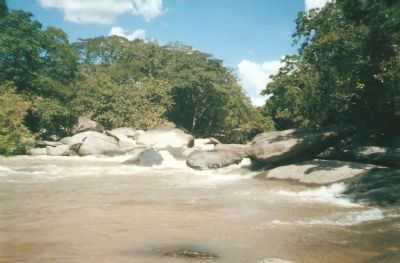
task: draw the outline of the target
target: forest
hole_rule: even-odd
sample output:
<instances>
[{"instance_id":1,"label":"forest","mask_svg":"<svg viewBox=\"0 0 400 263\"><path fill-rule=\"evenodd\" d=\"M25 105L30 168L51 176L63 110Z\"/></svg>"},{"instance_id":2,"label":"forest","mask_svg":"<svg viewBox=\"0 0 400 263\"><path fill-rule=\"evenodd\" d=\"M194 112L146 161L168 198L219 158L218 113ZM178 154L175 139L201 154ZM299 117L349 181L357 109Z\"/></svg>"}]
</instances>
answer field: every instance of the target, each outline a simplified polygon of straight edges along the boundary
<instances>
[{"instance_id":1,"label":"forest","mask_svg":"<svg viewBox=\"0 0 400 263\"><path fill-rule=\"evenodd\" d=\"M45 28L28 12L8 9L5 0L0 1L0 155L23 154L39 140L59 138L68 135L79 116L87 116L97 121L107 128L128 127L147 129L173 124L199 137L215 137L224 142L244 143L263 131L297 128L320 129L330 126L354 128L363 137L397 135L400 130L400 3L395 0L336 0L323 8L299 13L292 44L299 48L297 53L288 55L282 60L283 66L263 91L263 95L271 97L261 109L254 107L240 85L234 71L224 66L223 61L181 43L161 45L156 42L137 40L132 41L116 36L81 39L72 44L64 31L54 27Z\"/></svg>"}]
</instances>

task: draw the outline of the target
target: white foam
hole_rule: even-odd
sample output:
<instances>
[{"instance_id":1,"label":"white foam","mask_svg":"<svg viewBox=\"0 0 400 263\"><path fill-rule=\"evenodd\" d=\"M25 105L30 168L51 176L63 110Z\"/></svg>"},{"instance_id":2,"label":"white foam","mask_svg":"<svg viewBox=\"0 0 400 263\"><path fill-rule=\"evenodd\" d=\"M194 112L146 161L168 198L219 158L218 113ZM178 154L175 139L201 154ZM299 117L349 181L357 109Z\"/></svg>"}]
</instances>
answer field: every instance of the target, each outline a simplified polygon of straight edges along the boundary
<instances>
[{"instance_id":1,"label":"white foam","mask_svg":"<svg viewBox=\"0 0 400 263\"><path fill-rule=\"evenodd\" d=\"M351 202L351 200L344 197L343 193L346 189L345 183L338 183L330 186L326 186L315 189L298 192L285 191L285 190L276 191L276 194L289 197L294 197L293 200L297 202L299 201L308 202L315 202L328 203L340 206L349 207L359 207L360 205Z\"/></svg>"},{"instance_id":2,"label":"white foam","mask_svg":"<svg viewBox=\"0 0 400 263\"><path fill-rule=\"evenodd\" d=\"M296 225L305 226L320 225L343 226L352 226L370 222L383 220L385 217L383 211L377 208L373 208L367 210L361 211L357 211L337 214L331 217L321 219L299 220L291 222L286 221L274 220L270 224L277 225Z\"/></svg>"}]
</instances>

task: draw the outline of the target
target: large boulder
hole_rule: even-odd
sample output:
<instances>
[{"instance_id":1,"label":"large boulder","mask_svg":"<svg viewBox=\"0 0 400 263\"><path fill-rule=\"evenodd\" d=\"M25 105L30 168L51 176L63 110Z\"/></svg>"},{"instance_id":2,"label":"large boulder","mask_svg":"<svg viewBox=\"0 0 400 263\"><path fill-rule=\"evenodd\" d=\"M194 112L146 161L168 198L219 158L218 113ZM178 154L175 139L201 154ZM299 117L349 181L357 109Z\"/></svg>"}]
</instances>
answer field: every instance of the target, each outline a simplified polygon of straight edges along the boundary
<instances>
[{"instance_id":1,"label":"large boulder","mask_svg":"<svg viewBox=\"0 0 400 263\"><path fill-rule=\"evenodd\" d=\"M151 167L157 165L161 165L163 161L163 159L160 153L153 149L138 149L134 154L133 152L133 157L130 159L124 162L124 164L130 164L148 167Z\"/></svg>"},{"instance_id":2,"label":"large boulder","mask_svg":"<svg viewBox=\"0 0 400 263\"><path fill-rule=\"evenodd\" d=\"M258 178L285 180L294 181L302 184L313 185L326 185L341 182L348 179L367 174L368 172L377 167L373 165L340 161L320 160L312 160L314 161L309 161L280 167L270 170L258 176Z\"/></svg>"},{"instance_id":3,"label":"large boulder","mask_svg":"<svg viewBox=\"0 0 400 263\"><path fill-rule=\"evenodd\" d=\"M88 131L96 131L100 132L104 131L104 127L100 124L86 117L80 117L79 116L78 121L74 126L72 130L73 135L74 134L83 132Z\"/></svg>"},{"instance_id":4,"label":"large boulder","mask_svg":"<svg viewBox=\"0 0 400 263\"><path fill-rule=\"evenodd\" d=\"M249 149L250 149L249 145L235 144L219 144L215 145L215 150L218 151L226 151L233 152L241 156L244 158L248 157L249 153Z\"/></svg>"},{"instance_id":5,"label":"large boulder","mask_svg":"<svg viewBox=\"0 0 400 263\"><path fill-rule=\"evenodd\" d=\"M186 162L188 166L194 169L199 170L216 169L239 163L243 160L243 156L235 152L229 151L195 151L190 154Z\"/></svg>"},{"instance_id":6,"label":"large boulder","mask_svg":"<svg viewBox=\"0 0 400 263\"><path fill-rule=\"evenodd\" d=\"M141 132L133 128L125 127L121 127L123 128L117 128L110 131L106 131L109 133L113 136L118 137L127 137L132 139L135 140L136 135Z\"/></svg>"},{"instance_id":7,"label":"large boulder","mask_svg":"<svg viewBox=\"0 0 400 263\"><path fill-rule=\"evenodd\" d=\"M41 147L45 147L49 146L52 147L56 147L62 145L63 145L63 143L56 141L40 141L36 144Z\"/></svg>"},{"instance_id":8,"label":"large boulder","mask_svg":"<svg viewBox=\"0 0 400 263\"><path fill-rule=\"evenodd\" d=\"M137 133L136 129L130 128L120 128L109 131L105 131L107 135L115 138L118 142L118 144L121 150L126 152L135 149L137 146L135 137Z\"/></svg>"},{"instance_id":9,"label":"large boulder","mask_svg":"<svg viewBox=\"0 0 400 263\"><path fill-rule=\"evenodd\" d=\"M29 155L34 156L43 156L47 155L47 151L46 148L33 148L29 150L28 153Z\"/></svg>"},{"instance_id":10,"label":"large boulder","mask_svg":"<svg viewBox=\"0 0 400 263\"><path fill-rule=\"evenodd\" d=\"M118 141L114 138L101 133L93 132L83 140L78 150L78 154L81 156L94 155L114 155L124 153L119 146Z\"/></svg>"},{"instance_id":11,"label":"large boulder","mask_svg":"<svg viewBox=\"0 0 400 263\"><path fill-rule=\"evenodd\" d=\"M317 155L334 143L337 139L339 137L337 132L330 131L320 132L310 132L298 130L287 130L285 131L279 131L264 133L260 134L254 138L249 147L248 152L251 159L256 162L265 165L274 166L313 159Z\"/></svg>"},{"instance_id":12,"label":"large boulder","mask_svg":"<svg viewBox=\"0 0 400 263\"><path fill-rule=\"evenodd\" d=\"M193 147L194 139L192 135L188 134L183 131L179 129L157 129L153 130L150 130L138 135L135 142L139 145L144 145L148 147L152 147L156 149L164 149L168 147L172 147L177 148L182 147Z\"/></svg>"},{"instance_id":13,"label":"large boulder","mask_svg":"<svg viewBox=\"0 0 400 263\"><path fill-rule=\"evenodd\" d=\"M70 146L68 145L60 145L55 147L49 146L46 147L47 155L52 156L67 156L74 155L74 152L70 150Z\"/></svg>"}]
</instances>

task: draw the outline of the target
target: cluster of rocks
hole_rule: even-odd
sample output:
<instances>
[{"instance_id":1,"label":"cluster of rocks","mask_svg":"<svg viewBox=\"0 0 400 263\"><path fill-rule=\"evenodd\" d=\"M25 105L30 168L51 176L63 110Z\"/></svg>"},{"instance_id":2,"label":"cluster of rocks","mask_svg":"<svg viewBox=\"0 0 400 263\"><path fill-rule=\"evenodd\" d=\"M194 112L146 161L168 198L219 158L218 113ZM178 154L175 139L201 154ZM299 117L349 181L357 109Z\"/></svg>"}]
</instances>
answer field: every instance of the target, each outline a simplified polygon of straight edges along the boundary
<instances>
[{"instance_id":1,"label":"cluster of rocks","mask_svg":"<svg viewBox=\"0 0 400 263\"><path fill-rule=\"evenodd\" d=\"M85 118L80 118L73 130L74 135L57 141L46 141L39 143L40 148L35 148L30 151L30 155L68 156L75 155L81 156L96 155L117 155L126 154L130 156L126 164L146 166L160 165L164 161L161 151L167 151L176 159L186 161L187 166L199 170L216 169L240 163L244 158L249 158L255 167L262 168L263 172L257 177L266 179L287 180L309 185L326 185L344 181L349 182L354 190L352 194L355 199L373 197L385 200L381 193L395 190L395 196L390 196L390 203L400 203L400 190L398 186L400 179L400 148L375 145L366 146L360 145L348 148L337 147L346 135L346 132L334 131L330 130L317 132L312 132L301 130L292 130L268 132L257 135L250 143L244 145L232 144L222 144L214 138L196 139L191 135L182 130L175 128L163 128L146 131L137 130L132 128L120 128L108 131L92 120ZM374 182L379 182L382 189L374 189ZM386 179L386 174L390 174L390 180Z\"/></svg>"}]
</instances>

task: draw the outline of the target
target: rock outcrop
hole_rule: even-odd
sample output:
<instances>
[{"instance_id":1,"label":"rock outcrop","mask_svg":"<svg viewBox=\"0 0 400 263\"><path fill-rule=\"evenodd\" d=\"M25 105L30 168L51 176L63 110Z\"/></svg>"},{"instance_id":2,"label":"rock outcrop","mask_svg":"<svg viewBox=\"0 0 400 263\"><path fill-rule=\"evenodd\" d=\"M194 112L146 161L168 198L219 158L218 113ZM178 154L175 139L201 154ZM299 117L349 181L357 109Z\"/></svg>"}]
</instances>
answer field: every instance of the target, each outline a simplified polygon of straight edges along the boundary
<instances>
[{"instance_id":1,"label":"rock outcrop","mask_svg":"<svg viewBox=\"0 0 400 263\"><path fill-rule=\"evenodd\" d=\"M168 147L178 148L193 147L194 143L194 139L192 135L188 134L183 131L179 129L173 128L175 129L162 129L150 130L140 134L136 138L136 143L139 145L143 145L147 147L151 147L157 149L164 149Z\"/></svg>"},{"instance_id":2,"label":"rock outcrop","mask_svg":"<svg viewBox=\"0 0 400 263\"><path fill-rule=\"evenodd\" d=\"M292 181L308 185L326 185L341 182L354 177L365 175L377 166L372 165L339 161L319 160L315 160L278 167L268 171L258 176L258 178L285 180Z\"/></svg>"},{"instance_id":3,"label":"rock outcrop","mask_svg":"<svg viewBox=\"0 0 400 263\"><path fill-rule=\"evenodd\" d=\"M275 166L287 164L293 162L303 161L312 159L335 142L338 137L338 133L333 131L321 132L311 132L296 130L287 130L285 131L278 131L259 134L254 139L249 146L248 153L251 159L256 162L268 166Z\"/></svg>"},{"instance_id":4,"label":"rock outcrop","mask_svg":"<svg viewBox=\"0 0 400 263\"><path fill-rule=\"evenodd\" d=\"M240 163L243 159L243 156L235 152L231 151L218 151L196 151L190 154L186 162L188 166L194 169L199 170L216 169Z\"/></svg>"}]
</instances>

